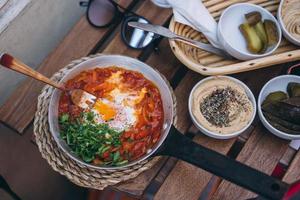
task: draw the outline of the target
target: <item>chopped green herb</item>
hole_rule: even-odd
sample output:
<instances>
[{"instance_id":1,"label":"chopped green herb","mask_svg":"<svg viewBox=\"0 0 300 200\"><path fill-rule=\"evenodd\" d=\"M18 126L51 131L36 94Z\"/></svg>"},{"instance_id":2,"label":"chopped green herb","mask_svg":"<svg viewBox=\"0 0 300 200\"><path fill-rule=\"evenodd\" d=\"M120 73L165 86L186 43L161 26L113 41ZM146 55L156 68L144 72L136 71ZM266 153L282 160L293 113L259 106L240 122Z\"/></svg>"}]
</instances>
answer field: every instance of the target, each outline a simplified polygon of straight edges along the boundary
<instances>
[{"instance_id":1,"label":"chopped green herb","mask_svg":"<svg viewBox=\"0 0 300 200\"><path fill-rule=\"evenodd\" d=\"M60 116L60 122L63 123L69 120L69 115L68 114L64 114Z\"/></svg>"},{"instance_id":2,"label":"chopped green herb","mask_svg":"<svg viewBox=\"0 0 300 200\"><path fill-rule=\"evenodd\" d=\"M91 111L87 113L82 113L79 118L71 119L68 114L63 114L59 117L60 131L61 136L71 148L73 152L81 158L86 162L91 163L98 155L98 158L103 159L103 154L111 149L119 147L121 143L120 137L122 133L111 128L106 124L99 124L94 121L94 115ZM104 165L113 165L111 166L121 165L118 163L123 161L119 151L117 151L110 156L110 160L105 160Z\"/></svg>"},{"instance_id":3,"label":"chopped green herb","mask_svg":"<svg viewBox=\"0 0 300 200\"><path fill-rule=\"evenodd\" d=\"M128 160L125 160L118 162L114 165L119 166L126 164L127 162L128 164Z\"/></svg>"},{"instance_id":4,"label":"chopped green herb","mask_svg":"<svg viewBox=\"0 0 300 200\"><path fill-rule=\"evenodd\" d=\"M113 158L113 162L115 162L119 160L120 156L120 155L119 151L118 151L114 153Z\"/></svg>"}]
</instances>

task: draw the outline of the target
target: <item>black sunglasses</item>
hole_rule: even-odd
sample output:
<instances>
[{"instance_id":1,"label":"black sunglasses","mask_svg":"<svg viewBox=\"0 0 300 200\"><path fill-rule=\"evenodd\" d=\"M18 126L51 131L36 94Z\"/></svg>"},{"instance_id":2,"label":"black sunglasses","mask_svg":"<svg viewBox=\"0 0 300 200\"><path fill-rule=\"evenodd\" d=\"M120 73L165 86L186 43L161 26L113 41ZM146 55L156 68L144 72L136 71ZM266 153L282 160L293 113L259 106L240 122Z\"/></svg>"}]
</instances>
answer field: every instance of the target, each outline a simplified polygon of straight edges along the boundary
<instances>
[{"instance_id":1,"label":"black sunglasses","mask_svg":"<svg viewBox=\"0 0 300 200\"><path fill-rule=\"evenodd\" d=\"M93 26L99 28L103 28L108 26L112 24L121 19L123 20L121 29L121 33L122 39L126 45L132 48L137 49L141 49L147 46L155 39L159 37L153 33L144 31L139 29L128 26L128 23L133 21L137 22L150 24L149 20L123 7L112 0L90 0L88 1L81 1L79 6L87 7L87 11L86 16L89 23Z\"/></svg>"}]
</instances>

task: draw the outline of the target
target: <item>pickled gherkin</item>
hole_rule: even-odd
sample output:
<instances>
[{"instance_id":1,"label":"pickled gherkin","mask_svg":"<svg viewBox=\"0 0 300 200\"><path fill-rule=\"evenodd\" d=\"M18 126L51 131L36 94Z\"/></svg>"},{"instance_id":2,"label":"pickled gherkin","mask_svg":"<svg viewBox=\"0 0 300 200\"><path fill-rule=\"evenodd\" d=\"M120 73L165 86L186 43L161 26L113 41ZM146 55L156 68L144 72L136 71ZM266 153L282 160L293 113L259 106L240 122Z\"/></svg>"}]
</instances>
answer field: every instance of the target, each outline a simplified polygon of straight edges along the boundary
<instances>
[{"instance_id":1,"label":"pickled gherkin","mask_svg":"<svg viewBox=\"0 0 300 200\"><path fill-rule=\"evenodd\" d=\"M300 134L300 96L299 92L300 87L300 83L290 82L287 87L288 94L284 92L280 91L276 91L271 93L266 97L261 106L263 114L269 123L275 128L279 130L288 134Z\"/></svg>"},{"instance_id":2,"label":"pickled gherkin","mask_svg":"<svg viewBox=\"0 0 300 200\"><path fill-rule=\"evenodd\" d=\"M283 102L290 105L291 106L297 107L300 108L300 97L294 97L284 100L281 101Z\"/></svg>"},{"instance_id":3,"label":"pickled gherkin","mask_svg":"<svg viewBox=\"0 0 300 200\"><path fill-rule=\"evenodd\" d=\"M287 128L280 124L275 121L273 117L274 117L274 116L264 112L265 113L263 113L269 123L275 128L283 132L290 134L296 135L300 134L300 131L298 131Z\"/></svg>"},{"instance_id":4,"label":"pickled gherkin","mask_svg":"<svg viewBox=\"0 0 300 200\"><path fill-rule=\"evenodd\" d=\"M279 101L284 100L288 98L288 95L285 93L281 91L275 91L277 92L273 92L269 94L266 98L263 103L263 105L267 103L270 103Z\"/></svg>"},{"instance_id":5,"label":"pickled gherkin","mask_svg":"<svg viewBox=\"0 0 300 200\"><path fill-rule=\"evenodd\" d=\"M260 12L255 11L245 14L246 22L241 24L240 24L239 28L246 41L247 45L247 49L252 53L255 54L262 54L266 52L269 46L271 46L277 43L279 39L278 31L276 25L272 20L267 20L269 19L262 20L262 16Z\"/></svg>"},{"instance_id":6,"label":"pickled gherkin","mask_svg":"<svg viewBox=\"0 0 300 200\"><path fill-rule=\"evenodd\" d=\"M273 45L277 43L279 38L276 25L273 21L269 20L264 20L264 26L268 39L268 44L269 46Z\"/></svg>"},{"instance_id":7,"label":"pickled gherkin","mask_svg":"<svg viewBox=\"0 0 300 200\"><path fill-rule=\"evenodd\" d=\"M245 14L245 17L247 21L249 24L249 25L253 26L260 22L261 22L262 18L261 14L259 12L255 11Z\"/></svg>"},{"instance_id":8,"label":"pickled gherkin","mask_svg":"<svg viewBox=\"0 0 300 200\"><path fill-rule=\"evenodd\" d=\"M298 131L299 135L300 133L300 125L295 124L288 121L282 119L278 117L272 115L266 112L263 113L263 114L274 123L276 123L286 128L294 131Z\"/></svg>"},{"instance_id":9,"label":"pickled gherkin","mask_svg":"<svg viewBox=\"0 0 300 200\"><path fill-rule=\"evenodd\" d=\"M290 97L300 97L300 83L290 82L287 87L287 90Z\"/></svg>"},{"instance_id":10,"label":"pickled gherkin","mask_svg":"<svg viewBox=\"0 0 300 200\"><path fill-rule=\"evenodd\" d=\"M245 24L241 24L239 28L245 39L247 44L247 49L252 53L258 53L262 50L263 46L263 44L261 40L257 34L256 35L255 29L248 24L249 23L243 23Z\"/></svg>"},{"instance_id":11,"label":"pickled gherkin","mask_svg":"<svg viewBox=\"0 0 300 200\"><path fill-rule=\"evenodd\" d=\"M263 105L262 106L263 111L267 112L282 119L293 123L300 124L300 108L291 105L283 102L276 102L272 103L268 103Z\"/></svg>"},{"instance_id":12,"label":"pickled gherkin","mask_svg":"<svg viewBox=\"0 0 300 200\"><path fill-rule=\"evenodd\" d=\"M263 24L261 21L259 22L255 25L254 24L254 28L255 30L257 35L258 35L262 42L263 46L259 53L263 53L267 50L268 46L268 40L267 35Z\"/></svg>"}]
</instances>

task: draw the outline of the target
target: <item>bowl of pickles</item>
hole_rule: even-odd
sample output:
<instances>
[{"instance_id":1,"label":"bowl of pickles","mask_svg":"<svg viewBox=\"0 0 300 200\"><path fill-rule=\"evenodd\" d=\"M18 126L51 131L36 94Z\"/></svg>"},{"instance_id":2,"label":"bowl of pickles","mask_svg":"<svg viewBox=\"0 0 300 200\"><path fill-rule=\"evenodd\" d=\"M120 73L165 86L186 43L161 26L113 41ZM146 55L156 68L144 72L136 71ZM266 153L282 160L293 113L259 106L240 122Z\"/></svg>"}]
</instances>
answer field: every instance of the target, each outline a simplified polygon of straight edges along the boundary
<instances>
[{"instance_id":1,"label":"bowl of pickles","mask_svg":"<svg viewBox=\"0 0 300 200\"><path fill-rule=\"evenodd\" d=\"M265 127L271 132L277 136L284 139L292 140L296 139L300 139L300 76L292 75L283 75L272 79L265 84L260 93L258 99L258 112L260 119Z\"/></svg>"},{"instance_id":2,"label":"bowl of pickles","mask_svg":"<svg viewBox=\"0 0 300 200\"><path fill-rule=\"evenodd\" d=\"M230 54L234 57L241 60L249 60L262 57L267 56L273 53L278 47L280 43L281 39L281 31L280 26L275 17L267 10L260 6L248 3L240 3L230 6L224 10L220 18L218 25L218 38L223 48Z\"/></svg>"}]
</instances>

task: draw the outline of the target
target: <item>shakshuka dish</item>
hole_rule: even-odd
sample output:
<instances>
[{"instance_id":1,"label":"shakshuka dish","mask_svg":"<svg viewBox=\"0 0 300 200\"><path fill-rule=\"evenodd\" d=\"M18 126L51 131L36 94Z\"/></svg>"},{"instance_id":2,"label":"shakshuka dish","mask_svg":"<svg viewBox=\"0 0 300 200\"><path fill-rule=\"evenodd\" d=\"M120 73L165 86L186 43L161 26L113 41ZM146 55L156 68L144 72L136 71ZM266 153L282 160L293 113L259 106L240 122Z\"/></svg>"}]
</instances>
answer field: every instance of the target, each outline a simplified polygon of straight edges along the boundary
<instances>
[{"instance_id":1,"label":"shakshuka dish","mask_svg":"<svg viewBox=\"0 0 300 200\"><path fill-rule=\"evenodd\" d=\"M96 68L91 70L83 71L72 79L67 81L65 87L68 89L82 89L96 96L97 98L96 103L87 109L83 109L73 104L67 92L62 93L59 102L59 118L60 134L74 153L86 162L101 166L118 166L123 165L140 157L146 154L160 138L164 118L162 99L158 88L150 81L144 77L141 73L113 66L105 68Z\"/></svg>"}]
</instances>

